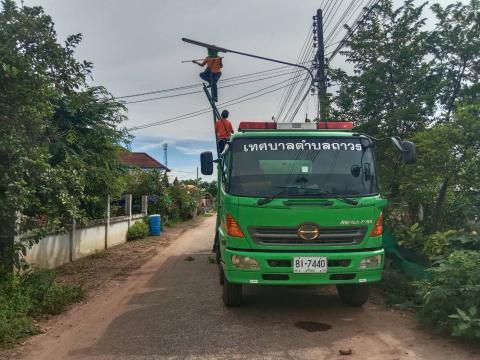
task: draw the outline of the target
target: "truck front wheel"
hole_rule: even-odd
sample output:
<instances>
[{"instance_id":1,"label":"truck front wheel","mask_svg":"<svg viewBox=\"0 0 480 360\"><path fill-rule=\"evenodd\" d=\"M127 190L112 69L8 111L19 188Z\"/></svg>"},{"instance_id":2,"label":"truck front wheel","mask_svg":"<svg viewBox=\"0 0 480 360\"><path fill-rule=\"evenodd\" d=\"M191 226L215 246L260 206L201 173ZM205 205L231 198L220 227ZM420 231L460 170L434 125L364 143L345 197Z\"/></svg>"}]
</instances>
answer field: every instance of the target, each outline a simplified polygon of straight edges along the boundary
<instances>
[{"instance_id":1,"label":"truck front wheel","mask_svg":"<svg viewBox=\"0 0 480 360\"><path fill-rule=\"evenodd\" d=\"M242 285L240 284L230 283L223 273L223 301L225 306L229 307L238 306L242 303L243 299L242 290Z\"/></svg>"},{"instance_id":2,"label":"truck front wheel","mask_svg":"<svg viewBox=\"0 0 480 360\"><path fill-rule=\"evenodd\" d=\"M369 297L370 289L369 284L343 284L336 286L338 294L342 302L351 306L361 306L366 303Z\"/></svg>"}]
</instances>

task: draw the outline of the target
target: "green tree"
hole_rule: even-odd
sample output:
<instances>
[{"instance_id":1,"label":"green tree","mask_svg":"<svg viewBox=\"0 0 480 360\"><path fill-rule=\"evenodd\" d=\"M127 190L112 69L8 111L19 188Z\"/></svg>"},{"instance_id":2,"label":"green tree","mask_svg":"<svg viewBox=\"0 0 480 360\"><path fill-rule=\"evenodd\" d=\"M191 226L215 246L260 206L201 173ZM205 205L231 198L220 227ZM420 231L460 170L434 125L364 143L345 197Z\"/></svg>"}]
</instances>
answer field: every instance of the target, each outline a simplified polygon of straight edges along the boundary
<instances>
[{"instance_id":1,"label":"green tree","mask_svg":"<svg viewBox=\"0 0 480 360\"><path fill-rule=\"evenodd\" d=\"M160 214L164 219L168 214L168 212L171 205L171 200L168 189L164 183L164 174L156 170L147 171L139 169L132 169L124 177L125 185L124 192L130 194L135 198L138 198L144 195L148 195L148 212L154 214L152 213Z\"/></svg>"},{"instance_id":2,"label":"green tree","mask_svg":"<svg viewBox=\"0 0 480 360\"><path fill-rule=\"evenodd\" d=\"M354 121L360 131L379 138L394 136L410 139L418 131L426 127L434 110L435 96L433 89L437 79L431 75L430 65L426 58L428 47L428 33L423 30L425 19L421 17L425 4L416 7L412 0L407 0L399 9L393 9L393 1L383 0L373 8L366 19L360 23L354 34L346 44L347 48L342 53L353 67L353 75L339 69L331 70L332 80L340 83L340 89L333 97L334 106L332 110L333 117ZM398 156L390 146L379 144L377 153L382 167L382 189L391 192L392 197L399 196L400 166L397 160Z\"/></svg>"},{"instance_id":3,"label":"green tree","mask_svg":"<svg viewBox=\"0 0 480 360\"><path fill-rule=\"evenodd\" d=\"M104 88L87 86L87 78L91 75L92 63L77 61L74 56L74 50L81 40L81 34L69 36L63 45L58 42L52 19L39 7L17 7L13 0L2 0L0 10L0 225L2 229L0 236L0 249L5 267L11 268L11 258L6 252L7 247L12 245L15 233L29 231L33 242L49 231L64 231L72 218L83 219L99 213L98 203L107 193L119 190L116 182L120 168L116 160L119 143L128 140L124 131L117 127L124 118L123 108ZM19 213L23 214L19 224L15 225Z\"/></svg>"},{"instance_id":4,"label":"green tree","mask_svg":"<svg viewBox=\"0 0 480 360\"><path fill-rule=\"evenodd\" d=\"M469 4L455 3L443 8L438 4L433 5L432 9L437 19L435 30L431 33L429 41L429 50L434 55L433 70L436 77L440 79L438 87L438 98L441 113L440 120L449 121L459 99L470 101L472 95L478 99L480 89L479 80L480 58L480 0L471 0Z\"/></svg>"},{"instance_id":5,"label":"green tree","mask_svg":"<svg viewBox=\"0 0 480 360\"><path fill-rule=\"evenodd\" d=\"M414 171L405 171L401 188L402 197L415 209L421 204L424 209L426 223L431 231L444 230L452 227L457 228L464 227L467 219L473 219L474 213L478 213L479 207L478 199L480 194L480 141L480 104L460 105L449 123L439 124L429 129L420 132L414 137L418 150L418 162Z\"/></svg>"}]
</instances>

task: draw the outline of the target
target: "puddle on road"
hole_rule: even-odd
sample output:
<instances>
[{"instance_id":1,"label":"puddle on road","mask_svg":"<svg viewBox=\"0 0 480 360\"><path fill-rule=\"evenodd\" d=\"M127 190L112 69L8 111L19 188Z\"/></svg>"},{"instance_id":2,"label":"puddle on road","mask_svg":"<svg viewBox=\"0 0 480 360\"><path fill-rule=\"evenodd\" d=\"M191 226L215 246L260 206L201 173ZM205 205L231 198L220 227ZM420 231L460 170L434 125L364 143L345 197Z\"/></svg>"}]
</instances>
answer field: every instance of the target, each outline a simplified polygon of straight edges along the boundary
<instances>
[{"instance_id":1,"label":"puddle on road","mask_svg":"<svg viewBox=\"0 0 480 360\"><path fill-rule=\"evenodd\" d=\"M305 330L309 332L326 331L330 330L331 329L331 325L325 323L309 321L302 321L294 323L295 327Z\"/></svg>"}]
</instances>

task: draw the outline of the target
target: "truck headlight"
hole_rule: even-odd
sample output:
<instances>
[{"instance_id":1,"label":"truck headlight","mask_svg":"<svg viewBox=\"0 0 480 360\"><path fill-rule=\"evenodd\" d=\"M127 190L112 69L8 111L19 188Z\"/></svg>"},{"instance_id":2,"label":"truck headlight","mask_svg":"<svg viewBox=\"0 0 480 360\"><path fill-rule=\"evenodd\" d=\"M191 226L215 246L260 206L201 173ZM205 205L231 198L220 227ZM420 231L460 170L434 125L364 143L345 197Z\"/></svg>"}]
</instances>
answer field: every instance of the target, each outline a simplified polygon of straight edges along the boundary
<instances>
[{"instance_id":1,"label":"truck headlight","mask_svg":"<svg viewBox=\"0 0 480 360\"><path fill-rule=\"evenodd\" d=\"M362 269L367 269L376 268L382 265L382 255L373 255L375 256L370 256L365 258L360 261L359 268Z\"/></svg>"},{"instance_id":2,"label":"truck headlight","mask_svg":"<svg viewBox=\"0 0 480 360\"><path fill-rule=\"evenodd\" d=\"M253 259L253 258L236 255L232 255L231 261L234 266L239 269L247 269L251 270L255 269L259 269L259 265L257 261L258 260Z\"/></svg>"}]
</instances>

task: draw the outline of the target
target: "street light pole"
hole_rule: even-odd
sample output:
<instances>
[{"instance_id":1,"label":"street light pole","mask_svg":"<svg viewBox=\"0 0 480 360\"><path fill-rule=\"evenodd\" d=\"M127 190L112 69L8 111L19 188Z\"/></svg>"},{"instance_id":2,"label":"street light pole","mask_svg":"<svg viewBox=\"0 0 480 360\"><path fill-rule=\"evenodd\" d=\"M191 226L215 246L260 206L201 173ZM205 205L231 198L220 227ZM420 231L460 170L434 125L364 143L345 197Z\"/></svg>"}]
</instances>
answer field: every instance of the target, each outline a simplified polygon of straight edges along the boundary
<instances>
[{"instance_id":1,"label":"street light pole","mask_svg":"<svg viewBox=\"0 0 480 360\"><path fill-rule=\"evenodd\" d=\"M210 44L186 38L182 38L182 41L195 45L216 50L219 52L238 54L239 55L255 58L262 60L268 61L295 67L300 68L308 72L311 79L311 86L307 90L305 97L309 92L311 87L314 83L314 76L311 70L307 67L302 65L266 57L247 53L225 48Z\"/></svg>"}]
</instances>

